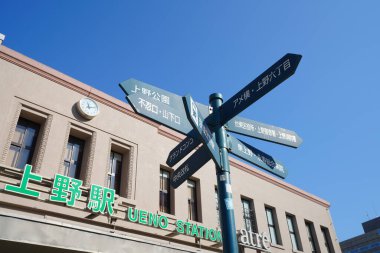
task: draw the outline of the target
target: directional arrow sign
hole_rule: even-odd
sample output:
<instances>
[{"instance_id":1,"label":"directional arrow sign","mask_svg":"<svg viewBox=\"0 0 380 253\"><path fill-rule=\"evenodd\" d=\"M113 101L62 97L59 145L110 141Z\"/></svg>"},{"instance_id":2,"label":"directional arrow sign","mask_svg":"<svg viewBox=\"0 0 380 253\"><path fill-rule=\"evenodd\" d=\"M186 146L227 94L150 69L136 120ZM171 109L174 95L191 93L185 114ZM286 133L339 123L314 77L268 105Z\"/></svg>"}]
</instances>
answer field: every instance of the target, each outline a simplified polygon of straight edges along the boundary
<instances>
[{"instance_id":1,"label":"directional arrow sign","mask_svg":"<svg viewBox=\"0 0 380 253\"><path fill-rule=\"evenodd\" d=\"M228 135L228 139L230 150L230 152L246 161L254 164L267 171L280 177L284 179L288 174L287 170L280 162L275 160L269 155L253 147L248 144L241 141L230 135Z\"/></svg>"},{"instance_id":2,"label":"directional arrow sign","mask_svg":"<svg viewBox=\"0 0 380 253\"><path fill-rule=\"evenodd\" d=\"M192 125L188 122L183 104L182 97L175 94L134 79L129 79L119 84L119 85L126 94L126 98L136 113L137 113L148 118L166 126L184 134L186 134L192 130ZM208 116L209 112L208 106L197 103L197 105L200 109L205 118Z\"/></svg>"},{"instance_id":3,"label":"directional arrow sign","mask_svg":"<svg viewBox=\"0 0 380 253\"><path fill-rule=\"evenodd\" d=\"M295 148L297 148L302 144L302 139L294 132L289 130L274 126L243 118L237 116L232 119L226 123L227 132L228 131L267 141Z\"/></svg>"},{"instance_id":4,"label":"directional arrow sign","mask_svg":"<svg viewBox=\"0 0 380 253\"><path fill-rule=\"evenodd\" d=\"M224 103L220 108L221 112L221 123L224 124L231 119L237 115L253 103L255 102L270 91L288 78L295 73L295 71L301 59L302 55L292 54L287 54L283 57L273 65L254 80L241 90Z\"/></svg>"},{"instance_id":5,"label":"directional arrow sign","mask_svg":"<svg viewBox=\"0 0 380 253\"><path fill-rule=\"evenodd\" d=\"M171 183L172 187L176 188L178 187L184 182L188 179L197 171L211 159L211 158L207 150L207 146L203 146L198 150L189 158L181 165L175 170L171 178Z\"/></svg>"},{"instance_id":6,"label":"directional arrow sign","mask_svg":"<svg viewBox=\"0 0 380 253\"><path fill-rule=\"evenodd\" d=\"M136 95L130 95L125 97L136 113L166 126L181 133L186 134L192 130L192 126L188 121L184 110L178 110L173 108L169 106L158 102L148 97L144 97L138 94Z\"/></svg>"},{"instance_id":7,"label":"directional arrow sign","mask_svg":"<svg viewBox=\"0 0 380 253\"><path fill-rule=\"evenodd\" d=\"M203 144L208 147L208 150L212 158L216 164L220 169L221 165L221 159L219 151L219 147L217 144L214 136L207 125L198 108L196 104L191 97L190 95L183 97L183 99L187 115L187 117L191 124L198 134Z\"/></svg>"},{"instance_id":8,"label":"directional arrow sign","mask_svg":"<svg viewBox=\"0 0 380 253\"><path fill-rule=\"evenodd\" d=\"M197 133L193 130L192 130L183 141L181 141L169 154L166 163L168 166L172 167L175 165L193 150L202 142L197 138L193 136L197 136Z\"/></svg>"}]
</instances>

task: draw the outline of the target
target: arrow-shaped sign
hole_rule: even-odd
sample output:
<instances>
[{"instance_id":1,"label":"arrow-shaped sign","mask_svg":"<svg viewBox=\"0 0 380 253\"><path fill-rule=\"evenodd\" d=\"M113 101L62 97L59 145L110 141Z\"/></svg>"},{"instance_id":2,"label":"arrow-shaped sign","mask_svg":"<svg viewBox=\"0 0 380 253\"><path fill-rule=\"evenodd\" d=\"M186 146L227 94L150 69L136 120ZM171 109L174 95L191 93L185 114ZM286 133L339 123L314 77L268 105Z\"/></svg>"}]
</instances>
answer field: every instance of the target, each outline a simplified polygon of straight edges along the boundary
<instances>
[{"instance_id":1,"label":"arrow-shaped sign","mask_svg":"<svg viewBox=\"0 0 380 253\"><path fill-rule=\"evenodd\" d=\"M183 104L182 97L175 94L151 85L134 79L129 79L119 84L119 85L127 96L125 97L136 113L155 121L181 133L186 134L192 130L192 125L188 122ZM201 112L206 118L209 114L209 110L208 106L198 103L197 104Z\"/></svg>"},{"instance_id":2,"label":"arrow-shaped sign","mask_svg":"<svg viewBox=\"0 0 380 253\"><path fill-rule=\"evenodd\" d=\"M287 170L280 162L275 160L274 158L267 154L253 147L248 144L241 141L230 135L227 136L229 144L230 152L244 160L258 166L263 169L284 179L288 174Z\"/></svg>"},{"instance_id":3,"label":"arrow-shaped sign","mask_svg":"<svg viewBox=\"0 0 380 253\"><path fill-rule=\"evenodd\" d=\"M136 113L157 122L166 126L183 134L186 134L192 130L192 126L188 121L185 112L161 103L158 103L151 98L142 96L137 94L138 95L130 95L125 97Z\"/></svg>"},{"instance_id":4,"label":"arrow-shaped sign","mask_svg":"<svg viewBox=\"0 0 380 253\"><path fill-rule=\"evenodd\" d=\"M168 166L172 167L175 165L193 150L202 142L197 138L196 139L197 133L193 130L192 130L183 141L180 142L175 148L171 150L168 156L166 163Z\"/></svg>"},{"instance_id":5,"label":"arrow-shaped sign","mask_svg":"<svg viewBox=\"0 0 380 253\"><path fill-rule=\"evenodd\" d=\"M302 141L298 134L293 131L270 125L269 125L237 116L232 119L225 124L227 131L228 131L263 140L295 148L297 148L301 145Z\"/></svg>"},{"instance_id":6,"label":"arrow-shaped sign","mask_svg":"<svg viewBox=\"0 0 380 253\"><path fill-rule=\"evenodd\" d=\"M200 138L204 145L208 147L208 150L212 158L216 164L220 169L221 165L221 160L219 150L219 146L218 146L214 136L207 125L198 108L196 104L191 97L192 96L186 95L183 99L186 111L187 117L191 124L198 134L199 140Z\"/></svg>"},{"instance_id":7,"label":"arrow-shaped sign","mask_svg":"<svg viewBox=\"0 0 380 253\"><path fill-rule=\"evenodd\" d=\"M199 149L181 165L175 170L171 178L171 183L172 187L176 188L178 187L184 182L188 179L197 171L211 159L210 155L209 154L207 146L204 145Z\"/></svg>"},{"instance_id":8,"label":"arrow-shaped sign","mask_svg":"<svg viewBox=\"0 0 380 253\"><path fill-rule=\"evenodd\" d=\"M292 54L287 54L269 68L245 87L238 92L228 100L221 106L221 124L224 124L231 119L236 116L250 105L255 102L270 91L288 78L295 73L295 71L301 59L302 55Z\"/></svg>"}]
</instances>

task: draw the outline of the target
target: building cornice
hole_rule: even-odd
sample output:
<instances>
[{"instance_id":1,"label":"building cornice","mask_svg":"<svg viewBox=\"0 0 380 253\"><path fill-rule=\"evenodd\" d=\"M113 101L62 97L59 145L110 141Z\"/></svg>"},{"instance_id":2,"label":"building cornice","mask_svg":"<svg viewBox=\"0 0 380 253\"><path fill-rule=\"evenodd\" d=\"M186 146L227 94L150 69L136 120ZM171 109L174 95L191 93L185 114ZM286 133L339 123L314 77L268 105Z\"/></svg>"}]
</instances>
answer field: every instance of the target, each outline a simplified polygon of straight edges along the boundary
<instances>
[{"instance_id":1,"label":"building cornice","mask_svg":"<svg viewBox=\"0 0 380 253\"><path fill-rule=\"evenodd\" d=\"M185 136L157 123L143 117L134 112L130 105L94 88L56 70L36 61L2 45L0 48L0 58L49 80L97 101L123 113L153 126L157 128L159 134L179 142L185 138ZM328 202L316 196L306 192L296 187L267 174L234 158L230 158L230 164L239 169L286 190L327 208L331 205Z\"/></svg>"}]
</instances>

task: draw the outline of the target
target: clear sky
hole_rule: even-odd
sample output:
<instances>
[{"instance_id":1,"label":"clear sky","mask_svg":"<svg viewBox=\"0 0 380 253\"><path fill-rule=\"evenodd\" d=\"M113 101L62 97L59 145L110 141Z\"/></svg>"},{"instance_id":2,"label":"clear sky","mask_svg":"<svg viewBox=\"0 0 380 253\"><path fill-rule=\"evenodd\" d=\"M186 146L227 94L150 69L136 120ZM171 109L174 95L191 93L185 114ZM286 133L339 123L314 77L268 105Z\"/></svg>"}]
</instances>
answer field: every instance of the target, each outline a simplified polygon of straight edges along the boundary
<instances>
[{"instance_id":1,"label":"clear sky","mask_svg":"<svg viewBox=\"0 0 380 253\"><path fill-rule=\"evenodd\" d=\"M362 233L361 222L380 215L379 181L380 177L379 153L380 131L379 67L380 51L380 0L320 0L316 1L298 0L252 0L230 1L195 0L83 1L31 1L1 0L0 32L6 35L4 45L122 100L124 99L118 83L132 77L180 95L190 94L198 101L206 104L210 93L221 92L227 99L288 52L302 54L303 58L295 74L243 112L241 116L296 131L305 140L299 149L293 149L253 139L244 140L283 162L289 171L286 181L330 202L332 216L339 240L344 240Z\"/></svg>"}]
</instances>

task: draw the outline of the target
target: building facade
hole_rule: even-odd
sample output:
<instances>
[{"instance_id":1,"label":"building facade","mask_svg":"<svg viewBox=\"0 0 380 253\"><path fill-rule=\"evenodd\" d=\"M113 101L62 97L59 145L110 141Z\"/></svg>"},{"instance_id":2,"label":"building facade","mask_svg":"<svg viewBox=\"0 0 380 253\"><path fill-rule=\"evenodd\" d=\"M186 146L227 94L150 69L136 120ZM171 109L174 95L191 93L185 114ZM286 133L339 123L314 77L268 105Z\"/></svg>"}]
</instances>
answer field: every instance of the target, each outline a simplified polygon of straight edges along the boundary
<instances>
[{"instance_id":1,"label":"building facade","mask_svg":"<svg viewBox=\"0 0 380 253\"><path fill-rule=\"evenodd\" d=\"M169 129L135 114L129 105L29 58L4 46L0 46L0 130L0 252L97 252L222 252L215 172L214 164L210 161L188 181L175 190L170 187L169 179L175 169L165 165L168 153L185 137ZM230 158L236 224L242 252L319 252L324 253L341 252L330 215L328 202L235 159Z\"/></svg>"},{"instance_id":2,"label":"building facade","mask_svg":"<svg viewBox=\"0 0 380 253\"><path fill-rule=\"evenodd\" d=\"M341 248L343 253L380 253L380 217L378 217L362 223L363 231L364 229L364 234L360 235L344 241L340 242Z\"/></svg>"}]
</instances>

